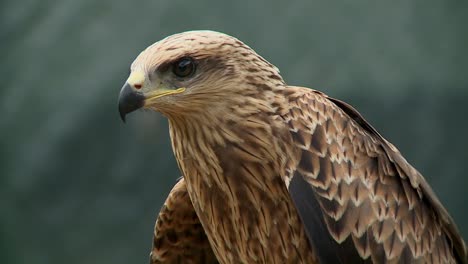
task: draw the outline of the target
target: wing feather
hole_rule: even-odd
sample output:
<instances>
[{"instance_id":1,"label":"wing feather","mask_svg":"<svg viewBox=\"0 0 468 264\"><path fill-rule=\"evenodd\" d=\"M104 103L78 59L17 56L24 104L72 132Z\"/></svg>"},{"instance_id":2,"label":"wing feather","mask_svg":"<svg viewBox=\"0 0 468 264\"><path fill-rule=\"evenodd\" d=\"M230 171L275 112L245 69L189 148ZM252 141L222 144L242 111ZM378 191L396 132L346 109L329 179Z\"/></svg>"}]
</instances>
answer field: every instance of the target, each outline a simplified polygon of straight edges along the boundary
<instances>
[{"instance_id":1,"label":"wing feather","mask_svg":"<svg viewBox=\"0 0 468 264\"><path fill-rule=\"evenodd\" d=\"M467 259L466 247L452 219L422 176L406 161L395 147L387 141L351 106L341 101L331 98L317 91L296 87L289 87L296 92L290 92L290 112L282 116L289 127L293 141L301 154L291 171L295 172L290 180L289 191L307 231L311 244L315 245L321 260L328 260L335 252L338 256L330 260L340 259L340 253L349 256L353 250L363 260L371 260L376 263L413 262L456 263L466 263Z\"/></svg>"},{"instance_id":2,"label":"wing feather","mask_svg":"<svg viewBox=\"0 0 468 264\"><path fill-rule=\"evenodd\" d=\"M193 207L192 203L188 194L185 181L182 177L173 188L160 211L155 224L152 250L150 254L150 264L162 264L191 263L195 264L202 263L218 263L210 245L204 230Z\"/></svg>"}]
</instances>

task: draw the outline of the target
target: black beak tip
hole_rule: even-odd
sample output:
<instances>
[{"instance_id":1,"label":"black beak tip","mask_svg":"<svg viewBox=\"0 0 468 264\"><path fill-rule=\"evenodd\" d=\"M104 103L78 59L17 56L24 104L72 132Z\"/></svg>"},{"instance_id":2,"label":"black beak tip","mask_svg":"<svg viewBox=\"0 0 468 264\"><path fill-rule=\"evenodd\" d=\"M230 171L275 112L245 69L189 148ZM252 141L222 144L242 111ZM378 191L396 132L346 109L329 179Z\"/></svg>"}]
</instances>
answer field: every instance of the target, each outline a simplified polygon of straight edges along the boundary
<instances>
[{"instance_id":1,"label":"black beak tip","mask_svg":"<svg viewBox=\"0 0 468 264\"><path fill-rule=\"evenodd\" d=\"M135 91L127 82L123 87L120 93L118 103L118 108L121 120L125 123L127 114L136 110L144 106L145 96L139 92Z\"/></svg>"},{"instance_id":2,"label":"black beak tip","mask_svg":"<svg viewBox=\"0 0 468 264\"><path fill-rule=\"evenodd\" d=\"M123 123L126 123L126 113L122 111L121 110L119 106L119 109L120 117Z\"/></svg>"}]
</instances>

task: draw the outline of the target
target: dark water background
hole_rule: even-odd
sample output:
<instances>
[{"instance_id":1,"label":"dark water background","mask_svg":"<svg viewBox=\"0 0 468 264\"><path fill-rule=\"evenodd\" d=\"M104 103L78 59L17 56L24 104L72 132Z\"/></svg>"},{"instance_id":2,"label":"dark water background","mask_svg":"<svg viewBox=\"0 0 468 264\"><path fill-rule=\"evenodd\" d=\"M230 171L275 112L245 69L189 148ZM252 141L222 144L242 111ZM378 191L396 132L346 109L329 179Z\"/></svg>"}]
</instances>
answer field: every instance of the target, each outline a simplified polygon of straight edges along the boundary
<instances>
[{"instance_id":1,"label":"dark water background","mask_svg":"<svg viewBox=\"0 0 468 264\"><path fill-rule=\"evenodd\" d=\"M464 1L322 1L149 1L1 0L0 6L0 258L2 263L28 263L43 264L66 263L147 263L155 216L179 173L170 148L167 123L159 114L147 112L131 115L126 126L118 118L116 102L120 88L127 77L129 65L138 53L148 45L170 34L193 29L213 29L236 36L280 68L285 80L291 84L313 87L352 104L388 139L396 145L413 165L423 173L458 224L464 237L468 239L468 176L467 138L468 134L468 2Z\"/></svg>"}]
</instances>

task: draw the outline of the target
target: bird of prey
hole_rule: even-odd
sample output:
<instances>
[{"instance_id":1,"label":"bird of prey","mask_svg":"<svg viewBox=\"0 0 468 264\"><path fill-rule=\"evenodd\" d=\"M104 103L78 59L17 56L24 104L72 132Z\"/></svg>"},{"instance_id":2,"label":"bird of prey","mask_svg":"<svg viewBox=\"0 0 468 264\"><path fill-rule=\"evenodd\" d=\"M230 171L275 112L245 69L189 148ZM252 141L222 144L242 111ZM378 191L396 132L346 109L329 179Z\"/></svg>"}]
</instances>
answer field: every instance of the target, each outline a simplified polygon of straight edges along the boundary
<instances>
[{"instance_id":1,"label":"bird of prey","mask_svg":"<svg viewBox=\"0 0 468 264\"><path fill-rule=\"evenodd\" d=\"M315 90L287 85L281 76L278 69L236 38L214 31L190 31L170 36L150 46L139 54L131 66L131 72L119 96L119 110L123 121L128 113L140 108L158 111L168 118L172 147L183 177L170 194L157 220L151 259L152 263L429 263L467 263L467 248L454 222L421 174L408 163L397 149L380 135L352 106Z\"/></svg>"}]
</instances>

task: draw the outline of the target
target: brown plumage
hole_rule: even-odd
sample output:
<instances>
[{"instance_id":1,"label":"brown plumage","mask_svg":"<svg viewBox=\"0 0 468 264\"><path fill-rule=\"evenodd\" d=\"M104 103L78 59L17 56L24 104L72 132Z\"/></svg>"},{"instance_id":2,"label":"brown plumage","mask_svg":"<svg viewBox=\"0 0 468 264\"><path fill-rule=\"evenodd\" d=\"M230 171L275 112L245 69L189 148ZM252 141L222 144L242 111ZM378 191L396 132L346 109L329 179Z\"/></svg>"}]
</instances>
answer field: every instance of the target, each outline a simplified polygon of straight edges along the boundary
<instances>
[{"instance_id":1,"label":"brown plumage","mask_svg":"<svg viewBox=\"0 0 468 264\"><path fill-rule=\"evenodd\" d=\"M171 191L157 218L154 231L153 244L152 250L150 254L150 264L163 264L161 263L172 264L181 263L196 264L200 263L213 264L218 262L212 250L205 233L191 202L186 187L184 179L180 179Z\"/></svg>"},{"instance_id":2,"label":"brown plumage","mask_svg":"<svg viewBox=\"0 0 468 264\"><path fill-rule=\"evenodd\" d=\"M174 152L185 181L187 192L213 252L220 263L349 263L362 262L387 263L467 263L466 246L453 221L422 176L402 156L397 149L376 132L357 111L347 104L311 89L289 86L284 81L275 67L237 39L220 33L209 31L192 31L171 36L149 47L139 55L132 65L132 72L120 94L119 107L122 116L141 107L159 111L169 119L171 139ZM179 192L177 185L162 210L156 228L155 241L164 241L156 244L151 257L175 254L179 259L191 254L168 242L174 239L172 230L181 230L193 224L193 231L177 237L177 242L188 245L200 237L200 226L191 219L183 220L178 215L193 214L187 200L175 198ZM179 217L172 225L165 220ZM204 246L204 254L212 252Z\"/></svg>"}]
</instances>

